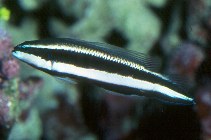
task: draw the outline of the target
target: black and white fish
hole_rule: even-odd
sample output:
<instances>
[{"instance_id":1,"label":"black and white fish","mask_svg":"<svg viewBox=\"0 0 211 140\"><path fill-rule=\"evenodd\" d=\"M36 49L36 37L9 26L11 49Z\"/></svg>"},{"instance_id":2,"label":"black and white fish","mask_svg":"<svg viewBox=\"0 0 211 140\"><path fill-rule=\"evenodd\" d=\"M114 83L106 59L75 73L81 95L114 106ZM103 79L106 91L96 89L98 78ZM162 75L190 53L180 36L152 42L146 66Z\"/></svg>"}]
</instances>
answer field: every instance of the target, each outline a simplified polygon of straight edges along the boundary
<instances>
[{"instance_id":1,"label":"black and white fish","mask_svg":"<svg viewBox=\"0 0 211 140\"><path fill-rule=\"evenodd\" d=\"M36 68L54 76L59 77L63 79L75 79L79 81L88 82L112 91L125 94L143 96L161 99L161 100L175 103L184 104L192 104L194 103L193 99L186 96L181 91L179 86L169 78L162 75L153 71L151 67L153 66L151 59L147 57L143 54L123 49L107 44L102 43L90 42L80 40L72 39L49 39L45 40L27 41L15 47L13 51L13 55L19 59Z\"/></svg>"}]
</instances>

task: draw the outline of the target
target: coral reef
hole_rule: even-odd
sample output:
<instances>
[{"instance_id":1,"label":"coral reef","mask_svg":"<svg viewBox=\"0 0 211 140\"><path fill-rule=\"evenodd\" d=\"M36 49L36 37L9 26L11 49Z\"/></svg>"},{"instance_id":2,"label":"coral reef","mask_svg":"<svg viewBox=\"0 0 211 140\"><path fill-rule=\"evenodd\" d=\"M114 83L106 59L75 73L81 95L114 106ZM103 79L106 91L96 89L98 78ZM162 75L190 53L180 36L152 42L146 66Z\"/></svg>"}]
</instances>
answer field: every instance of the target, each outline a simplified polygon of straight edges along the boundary
<instances>
[{"instance_id":1,"label":"coral reef","mask_svg":"<svg viewBox=\"0 0 211 140\"><path fill-rule=\"evenodd\" d=\"M0 9L0 127L2 132L4 132L5 133L1 134L1 139L6 139L8 135L9 131L14 124L15 120L17 120L22 109L23 109L24 105L22 105L21 101L25 102L27 98L22 98L21 94L20 94L23 90L23 88L30 88L29 85L28 85L24 87L20 85L23 85L25 81L20 81L19 77L20 67L20 66L16 59L12 57L11 52L13 48L12 41L11 37L9 35L7 30L5 29L7 28L6 23L9 17L9 11L4 11L8 9L4 8L3 7L3 12L1 8ZM28 96L33 93L35 92L35 88L34 88L29 92L28 90L26 95ZM33 88L35 85L33 82Z\"/></svg>"},{"instance_id":2,"label":"coral reef","mask_svg":"<svg viewBox=\"0 0 211 140\"><path fill-rule=\"evenodd\" d=\"M57 108L45 111L46 112L42 114L43 130L43 136L41 136L45 139L50 139L54 140L61 139L89 139L94 140L96 139L95 135L91 134L88 130L84 122L84 119L82 115L80 110L80 106L77 104L71 104L66 97L66 93L55 93L55 97L58 103L58 104Z\"/></svg>"},{"instance_id":3,"label":"coral reef","mask_svg":"<svg viewBox=\"0 0 211 140\"><path fill-rule=\"evenodd\" d=\"M206 140L211 138L210 123L210 109L211 111L210 100L211 63L210 38L211 33L210 10L211 2L208 0L171 1L161 0L119 0L113 1L109 0L105 1L101 0L69 0L55 1L45 0L41 1L15 0L4 0L0 2L5 7L0 7L0 132L0 138L19 139L192 139L192 140L201 138ZM151 99L114 95L116 94L93 86L82 83L75 85L71 85L57 80L45 74L18 62L10 55L14 44L18 44L28 40L34 40L40 38L49 38L52 37L74 37L87 40L105 42L141 52L153 55L161 61L161 68L160 72L175 76L174 79L185 79L183 87L189 85L192 89L190 95L196 97L196 105L192 106L181 106L164 103L156 100Z\"/></svg>"},{"instance_id":4,"label":"coral reef","mask_svg":"<svg viewBox=\"0 0 211 140\"><path fill-rule=\"evenodd\" d=\"M168 70L167 70L169 74L179 75L191 83L188 84L193 85L194 85L195 75L195 74L198 68L202 62L205 58L204 53L200 47L195 45L195 44L187 42L184 42L184 43L179 46L181 47L176 48L174 52L171 54L170 58L169 63L167 66Z\"/></svg>"},{"instance_id":5,"label":"coral reef","mask_svg":"<svg viewBox=\"0 0 211 140\"><path fill-rule=\"evenodd\" d=\"M189 6L188 5L189 10L189 14L190 18L187 19L187 28L188 37L190 40L194 40L194 41L204 45L204 46L208 45L209 42L210 44L210 16L211 18L210 12L211 2L208 0L203 0L199 1L195 0L191 0Z\"/></svg>"},{"instance_id":6,"label":"coral reef","mask_svg":"<svg viewBox=\"0 0 211 140\"><path fill-rule=\"evenodd\" d=\"M10 122L9 115L9 108L10 104L9 97L5 95L1 90L0 93L0 110L1 108L0 115L0 125L4 125Z\"/></svg>"},{"instance_id":7,"label":"coral reef","mask_svg":"<svg viewBox=\"0 0 211 140\"><path fill-rule=\"evenodd\" d=\"M112 29L116 29L128 39L129 43L127 47L133 50L140 50L139 48L140 46L143 53L147 53L152 45L158 40L161 25L159 20L149 8L146 8L150 5L161 7L165 4L165 0L157 1L157 3L145 1L135 0L131 1L129 0L123 1L119 0L114 2L115 1L100 1L96 0L90 1L81 0L77 1L64 1L58 2L64 11L64 12L68 11L70 14L74 14L75 18L76 17L81 19L70 27L66 27L67 30L63 29L63 33L55 28L59 24L56 22L52 23L53 34L62 33L58 36L64 36L69 35L89 40L103 40L106 36ZM108 13L109 10L112 14ZM73 7L75 8L68 8Z\"/></svg>"},{"instance_id":8,"label":"coral reef","mask_svg":"<svg viewBox=\"0 0 211 140\"><path fill-rule=\"evenodd\" d=\"M16 94L17 96L18 89L16 88L17 82L16 76L17 77L19 73L19 66L18 61L11 57L12 44L11 39L5 30L1 26L0 29L0 127L2 132L4 132L5 133L1 135L1 138L3 138L7 136L9 129L12 125L14 120L14 115L15 111L14 109L17 105L15 101L14 102ZM0 19L0 24L3 24L1 20Z\"/></svg>"},{"instance_id":9,"label":"coral reef","mask_svg":"<svg viewBox=\"0 0 211 140\"><path fill-rule=\"evenodd\" d=\"M196 93L197 105L197 110L200 120L201 125L202 135L201 134L202 139L207 140L211 138L211 117L210 119L211 115L211 92L210 83L205 86L199 87Z\"/></svg>"},{"instance_id":10,"label":"coral reef","mask_svg":"<svg viewBox=\"0 0 211 140\"><path fill-rule=\"evenodd\" d=\"M1 114L1 120L0 124L7 124L9 125L10 120L11 122L10 110L11 112L11 107L13 103L12 99L13 98L8 95L14 94L14 91L8 90L11 89L16 83L16 79L14 79L19 73L19 66L18 61L11 57L11 52L12 48L11 39L4 29L0 29L0 81L1 79L0 89L1 99L0 97L1 103ZM14 85L10 85L10 83L13 83L14 81ZM13 89L16 90L18 89Z\"/></svg>"}]
</instances>

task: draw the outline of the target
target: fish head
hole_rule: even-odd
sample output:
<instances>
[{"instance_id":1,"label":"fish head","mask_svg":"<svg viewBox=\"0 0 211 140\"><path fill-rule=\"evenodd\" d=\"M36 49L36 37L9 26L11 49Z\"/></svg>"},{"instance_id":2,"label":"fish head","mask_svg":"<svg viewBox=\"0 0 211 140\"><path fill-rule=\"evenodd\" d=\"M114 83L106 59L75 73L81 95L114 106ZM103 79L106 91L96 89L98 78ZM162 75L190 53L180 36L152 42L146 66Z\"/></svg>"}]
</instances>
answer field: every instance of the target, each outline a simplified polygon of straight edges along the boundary
<instances>
[{"instance_id":1,"label":"fish head","mask_svg":"<svg viewBox=\"0 0 211 140\"><path fill-rule=\"evenodd\" d=\"M39 42L35 41L29 41L22 43L16 46L12 52L12 55L18 59L38 69L45 70L51 70L52 66L52 62L53 62L51 58L52 56L53 55L48 52L50 51L45 51L43 44L39 44ZM43 57L47 55L48 56L49 54L49 57Z\"/></svg>"}]
</instances>

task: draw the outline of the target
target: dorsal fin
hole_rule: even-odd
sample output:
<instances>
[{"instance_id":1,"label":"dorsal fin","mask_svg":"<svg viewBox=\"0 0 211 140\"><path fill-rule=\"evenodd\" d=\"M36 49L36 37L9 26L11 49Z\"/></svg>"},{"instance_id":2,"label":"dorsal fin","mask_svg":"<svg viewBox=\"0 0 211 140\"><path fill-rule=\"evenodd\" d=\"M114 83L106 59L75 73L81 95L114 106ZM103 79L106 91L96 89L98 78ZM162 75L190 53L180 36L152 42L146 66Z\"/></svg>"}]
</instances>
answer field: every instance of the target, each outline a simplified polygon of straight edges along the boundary
<instances>
[{"instance_id":1,"label":"dorsal fin","mask_svg":"<svg viewBox=\"0 0 211 140\"><path fill-rule=\"evenodd\" d=\"M99 49L100 48L105 51L108 52L113 55L124 58L133 62L134 62L143 66L147 69L151 71L156 72L160 69L161 64L159 60L160 59L155 59L146 54L134 51L121 48L117 46L108 44L106 43L94 42L86 41L74 38L64 38L62 39L68 42L73 43L73 42L77 44L78 45L82 44L85 45L90 45L90 47L95 47Z\"/></svg>"},{"instance_id":2,"label":"dorsal fin","mask_svg":"<svg viewBox=\"0 0 211 140\"><path fill-rule=\"evenodd\" d=\"M85 42L91 45L95 45L94 46L102 48L104 50L108 51L112 54L117 55L115 56L126 58L126 59L142 65L147 69L155 72L159 70L160 66L160 62L145 54L138 52L130 50L125 49L112 45L104 43L92 42Z\"/></svg>"}]
</instances>

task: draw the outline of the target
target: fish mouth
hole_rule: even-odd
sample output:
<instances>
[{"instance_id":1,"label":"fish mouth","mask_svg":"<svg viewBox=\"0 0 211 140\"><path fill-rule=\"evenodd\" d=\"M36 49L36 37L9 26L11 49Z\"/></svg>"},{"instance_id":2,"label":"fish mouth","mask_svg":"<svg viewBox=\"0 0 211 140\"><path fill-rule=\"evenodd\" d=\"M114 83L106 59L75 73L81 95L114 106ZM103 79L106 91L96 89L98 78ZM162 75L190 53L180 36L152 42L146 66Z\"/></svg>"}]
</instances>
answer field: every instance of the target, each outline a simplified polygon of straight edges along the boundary
<instances>
[{"instance_id":1,"label":"fish mouth","mask_svg":"<svg viewBox=\"0 0 211 140\"><path fill-rule=\"evenodd\" d=\"M14 50L16 49L12 50L12 56L16 57L17 58L18 58L18 54L16 50Z\"/></svg>"},{"instance_id":2,"label":"fish mouth","mask_svg":"<svg viewBox=\"0 0 211 140\"><path fill-rule=\"evenodd\" d=\"M18 59L19 59L18 52L16 49L13 49L11 53L12 53L12 56Z\"/></svg>"},{"instance_id":3,"label":"fish mouth","mask_svg":"<svg viewBox=\"0 0 211 140\"><path fill-rule=\"evenodd\" d=\"M12 56L16 57L16 58L20 59L20 54L18 50L19 49L22 47L19 45L15 47L12 51Z\"/></svg>"}]
</instances>

